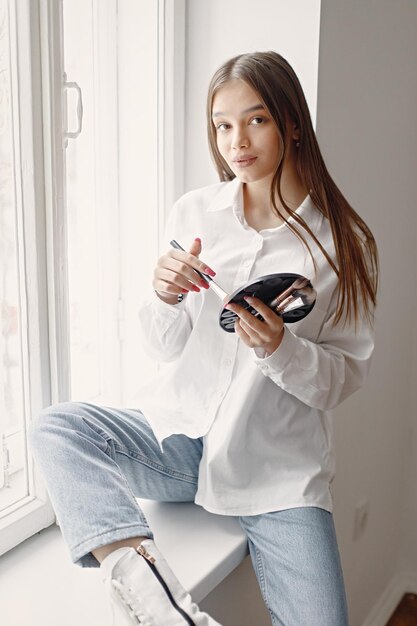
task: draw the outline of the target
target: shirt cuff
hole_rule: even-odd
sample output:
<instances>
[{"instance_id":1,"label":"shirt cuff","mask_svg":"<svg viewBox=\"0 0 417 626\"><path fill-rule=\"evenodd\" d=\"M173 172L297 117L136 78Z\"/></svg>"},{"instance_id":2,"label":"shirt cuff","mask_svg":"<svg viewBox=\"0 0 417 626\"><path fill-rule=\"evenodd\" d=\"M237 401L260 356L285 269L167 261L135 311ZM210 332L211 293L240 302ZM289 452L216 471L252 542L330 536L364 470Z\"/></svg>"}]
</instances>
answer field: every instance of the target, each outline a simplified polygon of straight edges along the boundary
<instances>
[{"instance_id":1,"label":"shirt cuff","mask_svg":"<svg viewBox=\"0 0 417 626\"><path fill-rule=\"evenodd\" d=\"M174 317L178 316L178 311L181 311L185 306L185 297L181 302L174 304L169 304L165 302L161 299L154 293L153 304L153 308L155 312L164 315L168 314Z\"/></svg>"},{"instance_id":2,"label":"shirt cuff","mask_svg":"<svg viewBox=\"0 0 417 626\"><path fill-rule=\"evenodd\" d=\"M288 365L294 356L296 351L297 343L297 338L285 325L282 341L276 350L270 356L265 356L265 350L258 348L254 348L256 356L254 361L266 376L284 370Z\"/></svg>"}]
</instances>

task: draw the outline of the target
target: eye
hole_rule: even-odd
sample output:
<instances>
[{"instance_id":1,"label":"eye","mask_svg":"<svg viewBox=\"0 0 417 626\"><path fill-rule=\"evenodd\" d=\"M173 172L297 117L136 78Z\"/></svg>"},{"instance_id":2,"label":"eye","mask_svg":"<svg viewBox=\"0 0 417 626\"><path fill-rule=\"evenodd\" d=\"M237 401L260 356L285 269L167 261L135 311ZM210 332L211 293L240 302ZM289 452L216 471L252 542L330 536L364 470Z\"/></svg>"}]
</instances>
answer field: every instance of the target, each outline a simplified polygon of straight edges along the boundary
<instances>
[{"instance_id":1,"label":"eye","mask_svg":"<svg viewBox=\"0 0 417 626\"><path fill-rule=\"evenodd\" d=\"M264 118L260 116L255 116L257 117L252 118L250 123L256 125L263 124L261 123L265 122L265 118Z\"/></svg>"},{"instance_id":2,"label":"eye","mask_svg":"<svg viewBox=\"0 0 417 626\"><path fill-rule=\"evenodd\" d=\"M216 130L219 131L224 131L229 129L230 127L230 125L226 123L218 123L220 124L216 125Z\"/></svg>"}]
</instances>

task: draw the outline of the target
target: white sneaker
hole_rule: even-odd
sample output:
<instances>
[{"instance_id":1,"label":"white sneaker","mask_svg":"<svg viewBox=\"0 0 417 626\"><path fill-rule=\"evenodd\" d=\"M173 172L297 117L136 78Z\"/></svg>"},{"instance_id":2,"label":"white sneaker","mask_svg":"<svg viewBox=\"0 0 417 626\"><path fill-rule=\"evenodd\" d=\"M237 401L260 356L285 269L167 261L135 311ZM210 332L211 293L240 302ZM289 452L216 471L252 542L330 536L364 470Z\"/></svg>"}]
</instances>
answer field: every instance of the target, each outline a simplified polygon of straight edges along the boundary
<instances>
[{"instance_id":1,"label":"white sneaker","mask_svg":"<svg viewBox=\"0 0 417 626\"><path fill-rule=\"evenodd\" d=\"M119 617L124 619L124 624L147 626L221 626L206 613L201 612L197 604L193 602L191 596L181 585L151 538L142 542L136 550L130 547L121 548L113 552L103 560L101 567L104 578L104 582L109 592L113 605L117 610ZM114 626L121 626L120 620Z\"/></svg>"}]
</instances>

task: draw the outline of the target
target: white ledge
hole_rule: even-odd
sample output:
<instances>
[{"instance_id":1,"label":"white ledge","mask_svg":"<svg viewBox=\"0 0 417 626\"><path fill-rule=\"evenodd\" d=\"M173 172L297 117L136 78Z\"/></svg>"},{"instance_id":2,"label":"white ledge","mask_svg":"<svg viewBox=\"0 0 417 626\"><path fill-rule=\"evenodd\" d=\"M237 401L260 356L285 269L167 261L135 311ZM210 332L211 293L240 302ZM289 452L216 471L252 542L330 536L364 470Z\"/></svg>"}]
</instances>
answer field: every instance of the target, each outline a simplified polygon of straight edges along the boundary
<instances>
[{"instance_id":1,"label":"white ledge","mask_svg":"<svg viewBox=\"0 0 417 626\"><path fill-rule=\"evenodd\" d=\"M46 626L74 626L111 626L112 622L106 595L97 569L76 567L72 563L58 527L54 525L30 538L0 558L0 623L5 626L27 626L31 624ZM191 593L195 601L199 602L221 583L244 559L248 553L246 537L236 518L211 514L193 503L160 503L144 500L138 500L154 533L156 542L180 581Z\"/></svg>"},{"instance_id":2,"label":"white ledge","mask_svg":"<svg viewBox=\"0 0 417 626\"><path fill-rule=\"evenodd\" d=\"M138 500L155 535L155 541L184 587L190 591L195 601L199 602L205 597L230 573L240 564L248 553L246 536L235 517L215 515L192 503L162 503L144 500Z\"/></svg>"}]
</instances>

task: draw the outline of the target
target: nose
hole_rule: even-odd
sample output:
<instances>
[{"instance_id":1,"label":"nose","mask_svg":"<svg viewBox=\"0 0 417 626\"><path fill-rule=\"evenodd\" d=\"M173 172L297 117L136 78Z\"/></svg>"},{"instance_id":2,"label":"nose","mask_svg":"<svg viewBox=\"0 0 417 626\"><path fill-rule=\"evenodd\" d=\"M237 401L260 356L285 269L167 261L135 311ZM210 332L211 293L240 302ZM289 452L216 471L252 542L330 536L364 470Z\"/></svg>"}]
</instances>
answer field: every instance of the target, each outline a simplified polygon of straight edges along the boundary
<instances>
[{"instance_id":1,"label":"nose","mask_svg":"<svg viewBox=\"0 0 417 626\"><path fill-rule=\"evenodd\" d=\"M232 144L231 144L233 149L238 150L242 148L248 148L249 146L249 140L246 134L245 134L241 128L237 127L233 135L232 140Z\"/></svg>"}]
</instances>

